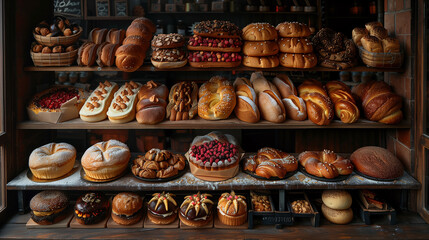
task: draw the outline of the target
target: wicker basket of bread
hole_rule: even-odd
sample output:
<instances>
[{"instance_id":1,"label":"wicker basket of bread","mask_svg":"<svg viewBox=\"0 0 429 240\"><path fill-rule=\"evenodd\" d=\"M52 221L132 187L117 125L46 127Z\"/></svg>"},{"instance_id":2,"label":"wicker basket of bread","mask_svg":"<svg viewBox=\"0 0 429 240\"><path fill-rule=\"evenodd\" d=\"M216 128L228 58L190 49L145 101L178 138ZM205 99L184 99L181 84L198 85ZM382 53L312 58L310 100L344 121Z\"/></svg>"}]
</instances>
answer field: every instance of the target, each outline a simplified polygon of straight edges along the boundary
<instances>
[{"instance_id":1,"label":"wicker basket of bread","mask_svg":"<svg viewBox=\"0 0 429 240\"><path fill-rule=\"evenodd\" d=\"M69 36L54 36L48 35L44 36L37 33L33 31L33 35L35 39L38 43L43 45L52 47L53 46L60 45L67 46L72 45L76 42L77 42L83 31L82 27L79 26L77 32Z\"/></svg>"},{"instance_id":2,"label":"wicker basket of bread","mask_svg":"<svg viewBox=\"0 0 429 240\"><path fill-rule=\"evenodd\" d=\"M403 58L403 54L402 52L378 53L370 52L364 49L363 47L359 47L359 53L362 60L364 64L371 67L384 68L399 68L402 66Z\"/></svg>"},{"instance_id":3,"label":"wicker basket of bread","mask_svg":"<svg viewBox=\"0 0 429 240\"><path fill-rule=\"evenodd\" d=\"M65 48L61 46L57 46L53 47L43 46L39 44L33 43L30 53L32 59L35 66L69 66L76 62L77 57L78 53L78 49L76 47L72 46Z\"/></svg>"}]
</instances>

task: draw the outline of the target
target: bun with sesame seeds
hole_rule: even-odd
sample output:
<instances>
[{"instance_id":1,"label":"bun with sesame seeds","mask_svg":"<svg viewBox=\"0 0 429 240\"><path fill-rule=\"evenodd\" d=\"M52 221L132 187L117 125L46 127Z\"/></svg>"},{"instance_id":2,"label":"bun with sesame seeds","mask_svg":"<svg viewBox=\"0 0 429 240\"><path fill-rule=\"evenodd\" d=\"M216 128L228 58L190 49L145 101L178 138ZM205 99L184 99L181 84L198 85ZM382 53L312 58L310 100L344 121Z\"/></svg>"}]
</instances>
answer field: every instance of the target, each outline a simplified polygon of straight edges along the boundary
<instances>
[{"instance_id":1,"label":"bun with sesame seeds","mask_svg":"<svg viewBox=\"0 0 429 240\"><path fill-rule=\"evenodd\" d=\"M273 55L273 56L260 57L244 56L243 59L243 65L248 67L261 68L273 68L278 66L279 64L279 60L277 55Z\"/></svg>"},{"instance_id":2,"label":"bun with sesame seeds","mask_svg":"<svg viewBox=\"0 0 429 240\"><path fill-rule=\"evenodd\" d=\"M274 26L268 23L252 23L243 28L242 32L242 38L247 41L259 41L276 40L278 36L277 32Z\"/></svg>"},{"instance_id":3,"label":"bun with sesame seeds","mask_svg":"<svg viewBox=\"0 0 429 240\"><path fill-rule=\"evenodd\" d=\"M312 53L313 51L313 46L311 40L310 40L306 38L280 38L278 42L280 52L289 53Z\"/></svg>"},{"instance_id":4,"label":"bun with sesame seeds","mask_svg":"<svg viewBox=\"0 0 429 240\"><path fill-rule=\"evenodd\" d=\"M307 37L311 35L311 32L309 27L305 24L297 22L285 22L281 23L276 26L276 30L278 31L280 37Z\"/></svg>"},{"instance_id":5,"label":"bun with sesame seeds","mask_svg":"<svg viewBox=\"0 0 429 240\"><path fill-rule=\"evenodd\" d=\"M292 53L281 53L279 56L280 64L285 67L294 68L312 68L317 65L317 58L315 54L313 53L304 54L296 53L298 54Z\"/></svg>"},{"instance_id":6,"label":"bun with sesame seeds","mask_svg":"<svg viewBox=\"0 0 429 240\"><path fill-rule=\"evenodd\" d=\"M243 54L248 56L257 57L267 56L276 55L279 51L279 47L275 41L246 41L243 46Z\"/></svg>"}]
</instances>

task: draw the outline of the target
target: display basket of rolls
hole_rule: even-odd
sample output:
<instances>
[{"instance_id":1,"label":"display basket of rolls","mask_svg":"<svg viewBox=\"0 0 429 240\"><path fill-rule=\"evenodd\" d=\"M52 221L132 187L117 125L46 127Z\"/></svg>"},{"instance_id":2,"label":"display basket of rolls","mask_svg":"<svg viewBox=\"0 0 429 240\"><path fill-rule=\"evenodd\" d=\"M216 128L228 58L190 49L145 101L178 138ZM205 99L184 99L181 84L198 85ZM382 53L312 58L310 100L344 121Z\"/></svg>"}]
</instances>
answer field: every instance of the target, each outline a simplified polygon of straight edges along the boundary
<instances>
[{"instance_id":1,"label":"display basket of rolls","mask_svg":"<svg viewBox=\"0 0 429 240\"><path fill-rule=\"evenodd\" d=\"M75 64L77 56L78 50L79 49L75 49L75 50L67 52L57 53L45 53L39 52L37 53L30 50L30 54L32 59L35 66L71 66L74 62Z\"/></svg>"},{"instance_id":2,"label":"display basket of rolls","mask_svg":"<svg viewBox=\"0 0 429 240\"><path fill-rule=\"evenodd\" d=\"M394 52L380 53L370 52L366 50L361 46L359 48L359 53L363 63L371 67L384 68L399 68L402 66L403 58L403 52Z\"/></svg>"},{"instance_id":3,"label":"display basket of rolls","mask_svg":"<svg viewBox=\"0 0 429 240\"><path fill-rule=\"evenodd\" d=\"M83 29L83 28L79 26L79 28L78 32L72 35L68 36L45 36L38 34L34 31L33 30L33 35L36 41L40 44L51 47L56 45L60 45L67 46L72 45L76 42L77 42L81 35L82 35Z\"/></svg>"}]
</instances>

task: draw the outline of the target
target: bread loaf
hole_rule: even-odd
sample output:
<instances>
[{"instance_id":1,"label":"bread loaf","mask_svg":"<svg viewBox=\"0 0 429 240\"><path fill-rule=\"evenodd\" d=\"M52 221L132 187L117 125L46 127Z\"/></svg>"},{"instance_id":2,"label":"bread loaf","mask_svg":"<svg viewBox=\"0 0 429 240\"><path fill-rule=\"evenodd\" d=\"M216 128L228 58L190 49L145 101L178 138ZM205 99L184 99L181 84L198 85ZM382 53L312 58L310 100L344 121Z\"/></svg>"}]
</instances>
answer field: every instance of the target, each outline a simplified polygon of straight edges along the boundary
<instances>
[{"instance_id":1,"label":"bread loaf","mask_svg":"<svg viewBox=\"0 0 429 240\"><path fill-rule=\"evenodd\" d=\"M272 56L259 57L245 56L243 58L243 62L242 62L244 66L256 68L273 68L278 66L279 64L279 60L276 54Z\"/></svg>"},{"instance_id":2,"label":"bread loaf","mask_svg":"<svg viewBox=\"0 0 429 240\"><path fill-rule=\"evenodd\" d=\"M143 49L138 45L132 44L126 44L128 45L123 45L121 46L117 49L115 54L116 58L116 66L121 70L125 72L131 72L135 71L140 68L143 64L145 56L145 53L143 53Z\"/></svg>"},{"instance_id":3,"label":"bread loaf","mask_svg":"<svg viewBox=\"0 0 429 240\"><path fill-rule=\"evenodd\" d=\"M251 75L250 81L257 95L265 90L270 90L274 92L277 96L280 96L280 94L278 90L275 85L266 79L263 75L263 73L258 71L259 72L253 72Z\"/></svg>"},{"instance_id":4,"label":"bread loaf","mask_svg":"<svg viewBox=\"0 0 429 240\"><path fill-rule=\"evenodd\" d=\"M334 178L340 175L350 175L353 171L353 166L350 160L344 158L329 150L325 150L321 151L306 151L301 153L298 157L300 164L305 168L306 172L313 175L318 177L322 177L330 179Z\"/></svg>"},{"instance_id":5,"label":"bread loaf","mask_svg":"<svg viewBox=\"0 0 429 240\"><path fill-rule=\"evenodd\" d=\"M307 117L307 110L306 105L303 99L294 95L290 95L287 97L282 99L282 101L285 107L287 117L294 120L298 121L302 121L306 119Z\"/></svg>"},{"instance_id":6,"label":"bread loaf","mask_svg":"<svg viewBox=\"0 0 429 240\"><path fill-rule=\"evenodd\" d=\"M108 31L106 37L106 41L112 44L117 44L121 45L123 41L125 38L125 30L121 29L119 29L113 28Z\"/></svg>"},{"instance_id":7,"label":"bread loaf","mask_svg":"<svg viewBox=\"0 0 429 240\"><path fill-rule=\"evenodd\" d=\"M370 31L369 29L369 34L372 36L376 37L380 40L384 39L384 38L388 37L388 32L384 27L380 26L377 26L373 27Z\"/></svg>"},{"instance_id":8,"label":"bread loaf","mask_svg":"<svg viewBox=\"0 0 429 240\"><path fill-rule=\"evenodd\" d=\"M277 74L276 78L275 76L272 82L276 86L280 93L281 98L285 98L291 95L297 95L297 91L293 83L290 79L286 74Z\"/></svg>"},{"instance_id":9,"label":"bread loaf","mask_svg":"<svg viewBox=\"0 0 429 240\"><path fill-rule=\"evenodd\" d=\"M224 119L228 118L234 109L236 105L236 97L234 89L232 85L224 78L217 76L215 76L201 86L199 90L199 94L200 98L198 104L198 115L202 118L209 120L217 120Z\"/></svg>"},{"instance_id":10,"label":"bread loaf","mask_svg":"<svg viewBox=\"0 0 429 240\"><path fill-rule=\"evenodd\" d=\"M314 123L318 125L329 125L333 119L334 115L333 105L331 101L323 87L321 83L315 80L305 80L298 88L299 96L304 99L306 103L307 111L308 118Z\"/></svg>"},{"instance_id":11,"label":"bread loaf","mask_svg":"<svg viewBox=\"0 0 429 240\"><path fill-rule=\"evenodd\" d=\"M255 57L268 56L275 55L279 52L279 48L276 42L274 41L245 41L243 47L243 54L249 56Z\"/></svg>"},{"instance_id":12,"label":"bread loaf","mask_svg":"<svg viewBox=\"0 0 429 240\"><path fill-rule=\"evenodd\" d=\"M349 87L343 83L339 81L331 81L326 84L326 88L328 92L330 98L334 104L335 112L336 116L344 123L351 123L356 122L359 118L360 112L352 95Z\"/></svg>"},{"instance_id":13,"label":"bread loaf","mask_svg":"<svg viewBox=\"0 0 429 240\"><path fill-rule=\"evenodd\" d=\"M312 68L317 65L317 58L315 54L314 53L302 54L296 53L298 54L292 53L283 53L279 54L280 64L285 67L294 68Z\"/></svg>"},{"instance_id":14,"label":"bread loaf","mask_svg":"<svg viewBox=\"0 0 429 240\"><path fill-rule=\"evenodd\" d=\"M313 52L313 48L312 43L308 38L300 38L292 37L290 38L283 38L279 39L278 43L280 51L280 52L287 53L311 53Z\"/></svg>"},{"instance_id":15,"label":"bread loaf","mask_svg":"<svg viewBox=\"0 0 429 240\"><path fill-rule=\"evenodd\" d=\"M72 145L65 143L51 143L42 146L33 150L29 158L29 167L31 171L36 178L43 179L53 179L58 178L65 175L72 170L75 163L76 153L76 149Z\"/></svg>"},{"instance_id":16,"label":"bread loaf","mask_svg":"<svg viewBox=\"0 0 429 240\"><path fill-rule=\"evenodd\" d=\"M139 123L144 124L155 124L162 121L165 118L167 102L166 101L169 94L168 89L164 84L155 83L154 81L150 81L143 85L138 94L138 102L136 108L136 118Z\"/></svg>"},{"instance_id":17,"label":"bread loaf","mask_svg":"<svg viewBox=\"0 0 429 240\"><path fill-rule=\"evenodd\" d=\"M383 27L383 24L380 22L368 22L370 23L366 23L365 26L365 28L369 31L367 32L371 32L373 28L379 26L379 27Z\"/></svg>"},{"instance_id":18,"label":"bread loaf","mask_svg":"<svg viewBox=\"0 0 429 240\"><path fill-rule=\"evenodd\" d=\"M364 28L354 28L352 31L352 38L354 43L358 46L362 46L361 39L364 36L369 34L368 30L367 30Z\"/></svg>"},{"instance_id":19,"label":"bread loaf","mask_svg":"<svg viewBox=\"0 0 429 240\"><path fill-rule=\"evenodd\" d=\"M383 51L383 49L381 41L376 37L367 35L367 36L362 37L361 42L364 49L370 52L377 53L382 53Z\"/></svg>"},{"instance_id":20,"label":"bread loaf","mask_svg":"<svg viewBox=\"0 0 429 240\"><path fill-rule=\"evenodd\" d=\"M384 53L399 53L400 51L400 44L398 39L397 38L387 37L383 39L382 40L382 44Z\"/></svg>"},{"instance_id":21,"label":"bread loaf","mask_svg":"<svg viewBox=\"0 0 429 240\"><path fill-rule=\"evenodd\" d=\"M102 67L107 66L105 67L110 67L114 65L115 63L115 53L119 46L119 44L112 44L107 42L103 42L105 43L101 44L97 51L97 55L98 57L96 61L99 66Z\"/></svg>"},{"instance_id":22,"label":"bread loaf","mask_svg":"<svg viewBox=\"0 0 429 240\"><path fill-rule=\"evenodd\" d=\"M105 42L107 33L109 31L105 28L101 29L99 28L95 28L91 30L88 36L89 43L90 42L92 42L96 44L100 44L104 42Z\"/></svg>"},{"instance_id":23,"label":"bread loaf","mask_svg":"<svg viewBox=\"0 0 429 240\"><path fill-rule=\"evenodd\" d=\"M276 123L280 123L285 121L286 117L286 111L283 104L278 95L271 90L265 90L261 92L259 92L258 97L259 108L261 113L262 118L268 121Z\"/></svg>"},{"instance_id":24,"label":"bread loaf","mask_svg":"<svg viewBox=\"0 0 429 240\"><path fill-rule=\"evenodd\" d=\"M257 105L257 98L256 94L254 90L251 86L244 84L237 84L235 88L237 98L237 102L236 106L234 110L236 117L242 121L252 123L258 122L260 118L260 114L259 109Z\"/></svg>"},{"instance_id":25,"label":"bread loaf","mask_svg":"<svg viewBox=\"0 0 429 240\"><path fill-rule=\"evenodd\" d=\"M295 22L285 22L281 23L276 26L276 30L278 31L280 37L307 37L311 35L311 32L309 28L306 24Z\"/></svg>"},{"instance_id":26,"label":"bread loaf","mask_svg":"<svg viewBox=\"0 0 429 240\"><path fill-rule=\"evenodd\" d=\"M275 27L268 23L252 23L243 28L242 32L242 36L243 40L250 41L266 41L278 39L277 38L278 35Z\"/></svg>"}]
</instances>

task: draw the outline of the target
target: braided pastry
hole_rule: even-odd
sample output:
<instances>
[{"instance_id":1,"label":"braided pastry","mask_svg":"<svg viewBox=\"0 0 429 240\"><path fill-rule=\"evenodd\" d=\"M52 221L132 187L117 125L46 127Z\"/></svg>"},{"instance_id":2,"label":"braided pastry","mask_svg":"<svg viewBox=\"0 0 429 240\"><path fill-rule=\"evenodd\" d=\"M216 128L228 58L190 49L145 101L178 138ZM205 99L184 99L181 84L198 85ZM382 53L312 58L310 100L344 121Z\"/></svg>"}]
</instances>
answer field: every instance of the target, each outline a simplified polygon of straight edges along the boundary
<instances>
[{"instance_id":1,"label":"braided pastry","mask_svg":"<svg viewBox=\"0 0 429 240\"><path fill-rule=\"evenodd\" d=\"M244 169L253 172L257 175L268 179L271 177L285 178L284 177L288 172L292 172L296 170L298 166L298 163L294 157L280 150L272 148L266 147L258 151L257 155L253 155L246 159L244 165Z\"/></svg>"},{"instance_id":2,"label":"braided pastry","mask_svg":"<svg viewBox=\"0 0 429 240\"><path fill-rule=\"evenodd\" d=\"M343 83L339 81L329 81L326 85L329 95L334 104L336 116L341 119L342 122L347 123L351 123L355 122L359 119L360 113L349 87Z\"/></svg>"},{"instance_id":3,"label":"braided pastry","mask_svg":"<svg viewBox=\"0 0 429 240\"><path fill-rule=\"evenodd\" d=\"M298 88L299 95L306 103L308 118L314 123L318 125L329 125L333 119L334 115L333 105L331 101L321 83L315 80L305 80Z\"/></svg>"},{"instance_id":4,"label":"braided pastry","mask_svg":"<svg viewBox=\"0 0 429 240\"><path fill-rule=\"evenodd\" d=\"M166 117L171 121L186 120L191 119L197 114L198 110L198 85L194 82L182 82L174 84L171 90L169 96L169 103L167 107L167 113Z\"/></svg>"},{"instance_id":5,"label":"braided pastry","mask_svg":"<svg viewBox=\"0 0 429 240\"><path fill-rule=\"evenodd\" d=\"M166 150L154 149L149 150L144 156L139 156L133 161L132 172L136 176L144 178L168 178L177 175L179 171L184 169L186 165L184 156L179 154L173 154Z\"/></svg>"},{"instance_id":6,"label":"braided pastry","mask_svg":"<svg viewBox=\"0 0 429 240\"><path fill-rule=\"evenodd\" d=\"M330 179L337 177L340 175L350 175L353 171L353 166L350 160L344 158L340 156L329 150L325 150L321 151L306 151L300 154L298 157L300 164L305 168L306 172L310 174L318 177L322 177Z\"/></svg>"}]
</instances>

